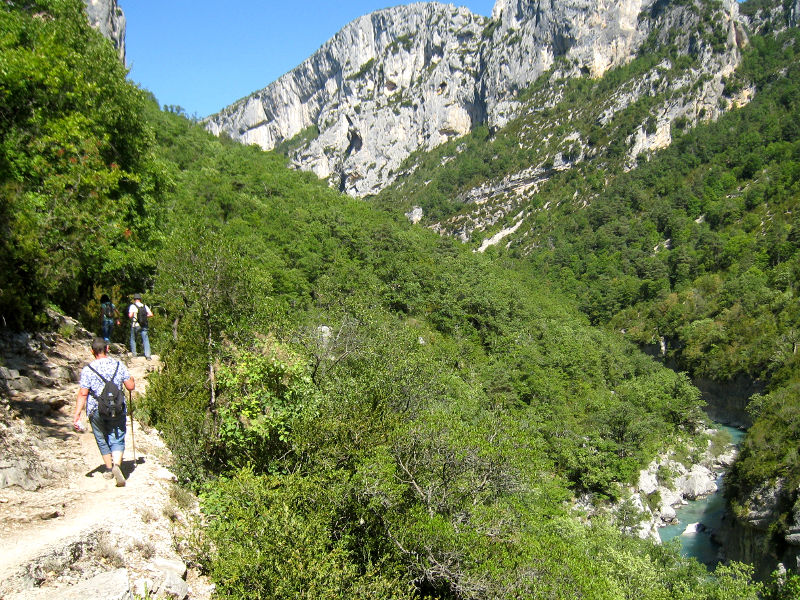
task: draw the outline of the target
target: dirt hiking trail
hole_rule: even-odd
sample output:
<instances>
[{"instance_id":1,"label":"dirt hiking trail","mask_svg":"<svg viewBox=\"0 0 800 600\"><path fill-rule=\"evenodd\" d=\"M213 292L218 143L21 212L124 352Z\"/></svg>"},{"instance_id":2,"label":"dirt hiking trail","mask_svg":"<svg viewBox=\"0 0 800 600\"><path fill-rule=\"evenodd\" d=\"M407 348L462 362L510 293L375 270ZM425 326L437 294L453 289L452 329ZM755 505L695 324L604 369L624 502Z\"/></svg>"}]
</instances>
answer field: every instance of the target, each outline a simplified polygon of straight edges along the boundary
<instances>
[{"instance_id":1,"label":"dirt hiking trail","mask_svg":"<svg viewBox=\"0 0 800 600\"><path fill-rule=\"evenodd\" d=\"M164 465L170 464L170 453L155 430L144 428L135 419L132 431L130 417L122 468L127 480L125 487L117 487L114 480L102 477L102 460L84 413L82 422L87 431L79 434L72 429L72 417L81 369L92 360L91 345L92 334L70 319L53 313L51 317L69 337L57 333L17 334L0 333L0 600L94 598L131 600L136 596L203 599L211 597L212 586L194 570L186 567L192 563L187 538L198 513L196 499L174 483L175 477ZM157 355L150 361L131 357L123 346L112 344L110 355L126 364L137 385L133 395L134 417L137 399L146 391L148 375L160 368Z\"/></svg>"}]
</instances>

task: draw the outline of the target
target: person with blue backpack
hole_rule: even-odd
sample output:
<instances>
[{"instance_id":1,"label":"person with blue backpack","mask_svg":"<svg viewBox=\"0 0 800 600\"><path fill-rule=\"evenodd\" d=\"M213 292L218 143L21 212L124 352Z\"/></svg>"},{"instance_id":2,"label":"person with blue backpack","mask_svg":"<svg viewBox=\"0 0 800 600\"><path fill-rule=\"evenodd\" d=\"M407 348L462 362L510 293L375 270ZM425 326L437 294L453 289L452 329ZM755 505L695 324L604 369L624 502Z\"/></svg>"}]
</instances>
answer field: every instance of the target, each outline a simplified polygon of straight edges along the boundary
<instances>
[{"instance_id":1,"label":"person with blue backpack","mask_svg":"<svg viewBox=\"0 0 800 600\"><path fill-rule=\"evenodd\" d=\"M123 363L110 357L108 343L101 337L95 337L92 344L93 361L83 368L73 416L73 428L79 432L84 431L79 419L84 408L105 466L103 476L109 479L113 477L118 487L125 486L126 480L121 468L125 446L126 424L126 403L123 388L131 392L135 387L135 380Z\"/></svg>"},{"instance_id":2,"label":"person with blue backpack","mask_svg":"<svg viewBox=\"0 0 800 600\"><path fill-rule=\"evenodd\" d=\"M141 294L137 293L133 297L133 303L129 306L128 315L131 321L130 340L130 350L134 358L137 354L136 341L136 335L138 334L142 341L144 355L147 361L151 359L151 355L149 339L149 319L153 314L149 307L143 304Z\"/></svg>"}]
</instances>

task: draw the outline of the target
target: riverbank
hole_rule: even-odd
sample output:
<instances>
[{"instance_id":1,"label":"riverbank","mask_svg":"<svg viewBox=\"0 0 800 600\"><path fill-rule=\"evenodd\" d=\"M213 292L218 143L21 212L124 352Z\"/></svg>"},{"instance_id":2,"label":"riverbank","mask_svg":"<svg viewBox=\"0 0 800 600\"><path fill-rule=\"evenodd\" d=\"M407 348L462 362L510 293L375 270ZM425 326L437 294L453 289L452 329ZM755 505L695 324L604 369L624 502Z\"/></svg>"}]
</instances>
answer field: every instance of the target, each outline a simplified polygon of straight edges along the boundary
<instances>
[{"instance_id":1,"label":"riverbank","mask_svg":"<svg viewBox=\"0 0 800 600\"><path fill-rule=\"evenodd\" d=\"M721 551L723 546L720 537L721 529L729 517L724 492L724 470L716 477L717 490L713 493L687 502L676 508L676 518L674 523L662 527L657 531L663 544L677 538L680 542L682 555L693 557L713 569L723 557ZM731 437L732 443L738 446L745 435L740 429L719 424L715 424L717 429L727 432Z\"/></svg>"},{"instance_id":2,"label":"riverbank","mask_svg":"<svg viewBox=\"0 0 800 600\"><path fill-rule=\"evenodd\" d=\"M704 527L697 527L694 536L712 536L714 527L709 523L710 516L702 507L712 498L724 505L721 493L722 474L733 464L738 452L737 444L743 434L725 426L718 425L705 431L708 440L705 448L688 448L682 452L673 451L652 461L647 468L640 471L639 478L628 501L639 511L642 517L637 526L630 529L641 538L649 538L658 543L665 541L660 531L665 527L671 533L680 529L676 535L681 535L687 526L693 523L703 523ZM689 521L691 513L684 513L685 509L699 502L698 519Z\"/></svg>"}]
</instances>

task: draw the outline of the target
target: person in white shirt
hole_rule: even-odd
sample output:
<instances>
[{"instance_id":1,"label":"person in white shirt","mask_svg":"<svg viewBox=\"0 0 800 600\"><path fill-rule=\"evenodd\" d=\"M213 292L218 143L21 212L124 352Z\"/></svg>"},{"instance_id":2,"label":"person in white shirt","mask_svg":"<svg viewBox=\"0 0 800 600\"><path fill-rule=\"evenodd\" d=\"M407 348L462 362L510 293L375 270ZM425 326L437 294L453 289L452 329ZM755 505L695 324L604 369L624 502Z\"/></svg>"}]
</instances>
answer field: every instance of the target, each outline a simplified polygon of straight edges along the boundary
<instances>
[{"instance_id":1,"label":"person in white shirt","mask_svg":"<svg viewBox=\"0 0 800 600\"><path fill-rule=\"evenodd\" d=\"M134 358L137 354L136 339L137 332L141 338L143 347L143 352L146 359L150 361L151 355L149 337L149 319L153 314L148 306L143 304L141 294L135 293L133 303L129 306L128 315L131 321L130 340L130 350Z\"/></svg>"}]
</instances>

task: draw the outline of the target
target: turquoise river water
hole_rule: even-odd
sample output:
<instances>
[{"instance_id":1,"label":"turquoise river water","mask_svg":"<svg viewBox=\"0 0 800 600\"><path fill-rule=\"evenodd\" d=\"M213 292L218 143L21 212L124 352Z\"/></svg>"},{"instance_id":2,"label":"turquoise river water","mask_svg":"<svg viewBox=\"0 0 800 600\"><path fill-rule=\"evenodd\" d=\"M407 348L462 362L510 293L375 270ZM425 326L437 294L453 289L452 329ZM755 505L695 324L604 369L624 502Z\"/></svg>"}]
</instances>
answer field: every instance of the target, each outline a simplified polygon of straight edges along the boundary
<instances>
[{"instance_id":1,"label":"turquoise river water","mask_svg":"<svg viewBox=\"0 0 800 600\"><path fill-rule=\"evenodd\" d=\"M725 510L725 504L723 492L723 475L717 478L718 491L708 497L689 502L676 510L678 524L660 528L658 532L663 543L678 537L680 542L682 555L692 557L712 568L719 562L719 545L712 540L712 532L719 529ZM734 443L738 445L746 434L738 429L716 423L715 427L729 432L733 439ZM696 533L684 533L686 526L693 523L702 523L707 529Z\"/></svg>"}]
</instances>

